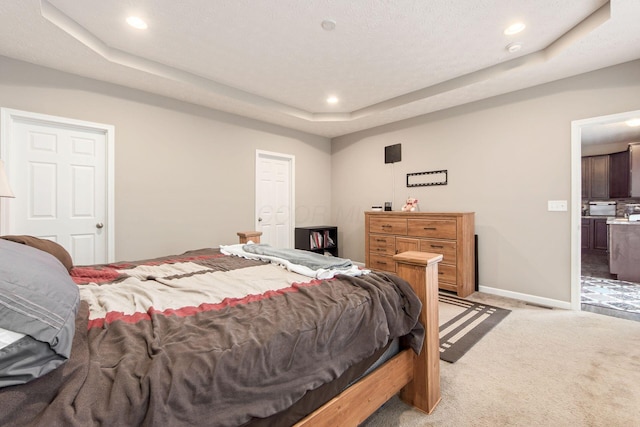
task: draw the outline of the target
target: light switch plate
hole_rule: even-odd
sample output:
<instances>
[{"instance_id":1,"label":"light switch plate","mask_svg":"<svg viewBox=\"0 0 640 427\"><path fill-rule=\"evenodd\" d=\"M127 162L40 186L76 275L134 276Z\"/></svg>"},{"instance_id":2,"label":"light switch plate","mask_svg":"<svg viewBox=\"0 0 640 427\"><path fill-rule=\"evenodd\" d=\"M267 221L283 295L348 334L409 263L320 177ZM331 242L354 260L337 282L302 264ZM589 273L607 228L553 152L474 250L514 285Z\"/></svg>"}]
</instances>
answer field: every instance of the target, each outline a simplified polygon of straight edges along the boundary
<instances>
[{"instance_id":1,"label":"light switch plate","mask_svg":"<svg viewBox=\"0 0 640 427\"><path fill-rule=\"evenodd\" d=\"M567 201L565 200L549 200L548 203L548 211L567 211Z\"/></svg>"}]
</instances>

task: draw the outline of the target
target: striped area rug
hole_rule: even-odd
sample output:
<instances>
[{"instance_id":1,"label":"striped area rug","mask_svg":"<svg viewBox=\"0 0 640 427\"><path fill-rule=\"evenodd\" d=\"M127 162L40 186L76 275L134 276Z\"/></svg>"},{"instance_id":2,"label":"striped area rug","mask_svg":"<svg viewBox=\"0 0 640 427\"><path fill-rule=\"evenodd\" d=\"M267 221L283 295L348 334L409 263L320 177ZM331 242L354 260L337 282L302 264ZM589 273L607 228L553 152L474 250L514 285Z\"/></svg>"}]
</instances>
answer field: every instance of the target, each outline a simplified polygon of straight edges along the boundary
<instances>
[{"instance_id":1,"label":"striped area rug","mask_svg":"<svg viewBox=\"0 0 640 427\"><path fill-rule=\"evenodd\" d=\"M446 293L439 293L440 327L440 359L452 363L456 362L460 358L487 333L510 313L510 310L462 299Z\"/></svg>"}]
</instances>

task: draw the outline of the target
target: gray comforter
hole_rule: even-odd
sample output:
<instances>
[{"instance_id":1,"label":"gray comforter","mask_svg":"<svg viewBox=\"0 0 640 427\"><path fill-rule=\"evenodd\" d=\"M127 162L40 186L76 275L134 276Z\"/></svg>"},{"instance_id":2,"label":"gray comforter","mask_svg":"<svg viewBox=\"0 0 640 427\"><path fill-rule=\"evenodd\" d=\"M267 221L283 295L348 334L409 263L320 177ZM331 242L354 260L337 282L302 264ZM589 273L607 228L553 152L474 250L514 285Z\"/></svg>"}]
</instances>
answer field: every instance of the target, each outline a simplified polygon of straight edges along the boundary
<instances>
[{"instance_id":1,"label":"gray comforter","mask_svg":"<svg viewBox=\"0 0 640 427\"><path fill-rule=\"evenodd\" d=\"M243 246L243 251L255 254L276 257L286 260L294 264L302 265L313 270L324 269L346 269L353 265L351 260L335 257L326 256L308 251L296 249L275 248L267 244L248 244Z\"/></svg>"}]
</instances>

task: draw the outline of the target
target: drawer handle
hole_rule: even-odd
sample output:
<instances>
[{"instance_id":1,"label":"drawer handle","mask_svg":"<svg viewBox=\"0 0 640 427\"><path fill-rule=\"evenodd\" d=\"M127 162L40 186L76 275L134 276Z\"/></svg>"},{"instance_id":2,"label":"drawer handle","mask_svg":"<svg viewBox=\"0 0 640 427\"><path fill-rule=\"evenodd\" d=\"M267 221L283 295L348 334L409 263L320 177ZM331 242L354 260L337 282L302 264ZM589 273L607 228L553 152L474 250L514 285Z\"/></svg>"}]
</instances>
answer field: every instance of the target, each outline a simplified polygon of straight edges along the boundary
<instances>
[{"instance_id":1,"label":"drawer handle","mask_svg":"<svg viewBox=\"0 0 640 427\"><path fill-rule=\"evenodd\" d=\"M376 251L383 252L387 251L386 250L385 248L376 248Z\"/></svg>"},{"instance_id":2,"label":"drawer handle","mask_svg":"<svg viewBox=\"0 0 640 427\"><path fill-rule=\"evenodd\" d=\"M390 228L393 226L389 224L384 224L380 227L385 228Z\"/></svg>"},{"instance_id":3,"label":"drawer handle","mask_svg":"<svg viewBox=\"0 0 640 427\"><path fill-rule=\"evenodd\" d=\"M376 242L385 242L386 244L386 240L384 239L375 239Z\"/></svg>"},{"instance_id":4,"label":"drawer handle","mask_svg":"<svg viewBox=\"0 0 640 427\"><path fill-rule=\"evenodd\" d=\"M387 262L384 262L378 261L377 264L382 265L387 265Z\"/></svg>"},{"instance_id":5,"label":"drawer handle","mask_svg":"<svg viewBox=\"0 0 640 427\"><path fill-rule=\"evenodd\" d=\"M424 230L437 230L437 228L435 227L423 227Z\"/></svg>"},{"instance_id":6,"label":"drawer handle","mask_svg":"<svg viewBox=\"0 0 640 427\"><path fill-rule=\"evenodd\" d=\"M429 245L433 248L443 248L443 246L441 245Z\"/></svg>"},{"instance_id":7,"label":"drawer handle","mask_svg":"<svg viewBox=\"0 0 640 427\"><path fill-rule=\"evenodd\" d=\"M443 275L444 273L440 271L438 273L439 275Z\"/></svg>"}]
</instances>

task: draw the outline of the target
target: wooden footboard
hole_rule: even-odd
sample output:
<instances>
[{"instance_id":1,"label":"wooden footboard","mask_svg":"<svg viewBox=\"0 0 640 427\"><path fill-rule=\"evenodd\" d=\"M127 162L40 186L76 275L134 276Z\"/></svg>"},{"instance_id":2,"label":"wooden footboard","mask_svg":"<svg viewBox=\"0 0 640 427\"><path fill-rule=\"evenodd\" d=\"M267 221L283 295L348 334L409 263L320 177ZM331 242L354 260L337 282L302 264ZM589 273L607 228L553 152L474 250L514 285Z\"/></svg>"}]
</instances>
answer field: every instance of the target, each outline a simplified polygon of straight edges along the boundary
<instances>
[{"instance_id":1,"label":"wooden footboard","mask_svg":"<svg viewBox=\"0 0 640 427\"><path fill-rule=\"evenodd\" d=\"M397 274L411 284L423 304L420 316L420 322L425 326L425 338L420 355L415 355L413 380L403 389L401 396L403 400L421 410L431 414L440 400L439 337L438 286L438 264L442 259L443 255L421 252L409 251L394 256Z\"/></svg>"},{"instance_id":2,"label":"wooden footboard","mask_svg":"<svg viewBox=\"0 0 640 427\"><path fill-rule=\"evenodd\" d=\"M403 400L424 412L431 413L440 400L438 297L438 276L437 265L442 259L442 255L422 252L409 251L394 256L397 274L411 284L423 304L420 320L425 328L426 336L420 356L408 349L403 351L295 425L298 426L357 426L365 420L383 404L399 391Z\"/></svg>"}]
</instances>

